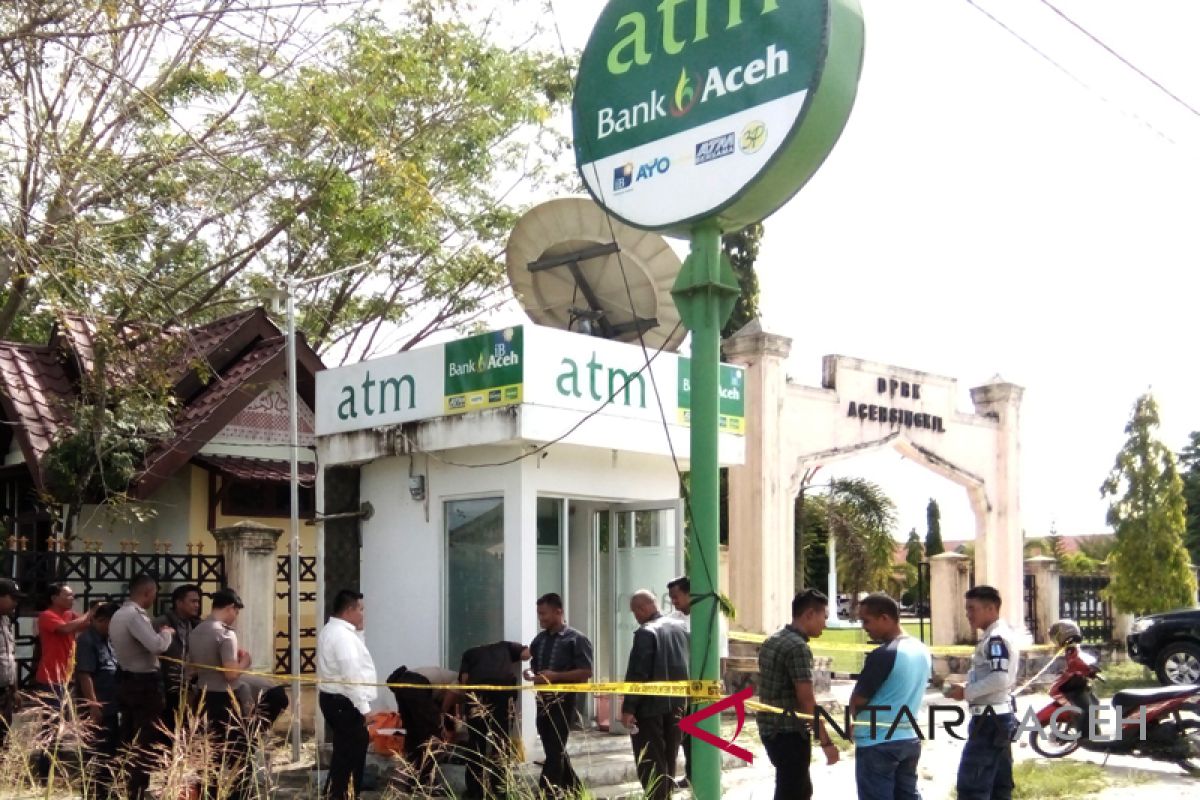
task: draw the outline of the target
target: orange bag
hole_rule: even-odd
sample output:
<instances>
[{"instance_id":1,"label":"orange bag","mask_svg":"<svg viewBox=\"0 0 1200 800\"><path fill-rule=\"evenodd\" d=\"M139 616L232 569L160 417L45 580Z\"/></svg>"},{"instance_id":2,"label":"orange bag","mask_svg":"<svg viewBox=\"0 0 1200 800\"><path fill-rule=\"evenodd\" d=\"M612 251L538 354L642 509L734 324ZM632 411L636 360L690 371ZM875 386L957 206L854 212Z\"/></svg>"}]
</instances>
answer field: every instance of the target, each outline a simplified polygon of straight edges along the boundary
<instances>
[{"instance_id":1,"label":"orange bag","mask_svg":"<svg viewBox=\"0 0 1200 800\"><path fill-rule=\"evenodd\" d=\"M400 714L396 712L385 711L369 713L366 717L371 750L380 755L385 755L403 754L405 738L403 724Z\"/></svg>"}]
</instances>

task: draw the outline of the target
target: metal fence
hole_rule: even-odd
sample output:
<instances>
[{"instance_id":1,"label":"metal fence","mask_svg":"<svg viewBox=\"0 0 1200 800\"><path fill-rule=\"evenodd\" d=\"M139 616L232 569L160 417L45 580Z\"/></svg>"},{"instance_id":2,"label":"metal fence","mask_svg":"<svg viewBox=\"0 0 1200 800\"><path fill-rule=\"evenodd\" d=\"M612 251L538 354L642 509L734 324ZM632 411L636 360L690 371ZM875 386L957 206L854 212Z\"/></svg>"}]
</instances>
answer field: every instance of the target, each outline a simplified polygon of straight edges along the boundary
<instances>
[{"instance_id":1,"label":"metal fence","mask_svg":"<svg viewBox=\"0 0 1200 800\"><path fill-rule=\"evenodd\" d=\"M1114 620L1112 607L1101 595L1101 591L1106 588L1109 582L1109 577L1104 575L1060 575L1060 617L1073 620L1079 625L1085 641L1099 643L1112 642L1114 634Z\"/></svg>"},{"instance_id":2,"label":"metal fence","mask_svg":"<svg viewBox=\"0 0 1200 800\"><path fill-rule=\"evenodd\" d=\"M224 560L220 555L116 552L85 551L81 552L0 549L0 576L13 579L27 596L18 610L16 632L19 675L22 683L31 678L36 666L33 662L33 647L36 636L36 616L39 600L45 598L48 587L54 583L69 583L85 609L95 602L120 602L126 598L129 580L142 573L155 576L161 585L154 613L161 613L169 608L171 591L178 585L195 584L206 594L221 588L225 580Z\"/></svg>"},{"instance_id":3,"label":"metal fence","mask_svg":"<svg viewBox=\"0 0 1200 800\"><path fill-rule=\"evenodd\" d=\"M292 625L289 609L282 615L284 622L283 628L275 631L275 672L281 674L291 674L290 631L295 628L300 639L300 674L314 674L316 670L315 661L316 650L315 645L316 630L314 626L302 627L299 619ZM299 597L301 616L308 610L315 621L317 577L315 557L300 556L299 561ZM291 567L289 555L277 556L276 569L276 599L286 604L289 595Z\"/></svg>"},{"instance_id":4,"label":"metal fence","mask_svg":"<svg viewBox=\"0 0 1200 800\"><path fill-rule=\"evenodd\" d=\"M1040 641L1040 633L1037 618L1038 595L1035 575L1025 574L1023 578L1023 596L1025 625L1035 641Z\"/></svg>"}]
</instances>

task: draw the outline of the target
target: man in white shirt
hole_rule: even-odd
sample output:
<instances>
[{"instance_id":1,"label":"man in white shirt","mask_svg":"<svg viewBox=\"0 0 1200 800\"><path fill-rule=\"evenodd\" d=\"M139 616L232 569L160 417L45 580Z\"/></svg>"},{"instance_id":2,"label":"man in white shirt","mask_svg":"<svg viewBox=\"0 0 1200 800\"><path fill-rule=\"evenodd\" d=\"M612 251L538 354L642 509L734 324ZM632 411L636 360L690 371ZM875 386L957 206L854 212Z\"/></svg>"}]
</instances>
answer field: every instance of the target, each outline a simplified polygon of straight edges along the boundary
<instances>
[{"instance_id":1,"label":"man in white shirt","mask_svg":"<svg viewBox=\"0 0 1200 800\"><path fill-rule=\"evenodd\" d=\"M363 634L365 611L362 593L344 589L338 592L334 600L333 614L319 634L317 644L317 668L320 711L331 730L332 755L328 779L323 796L333 800L349 800L361 792L369 737L365 718L376 695L377 677L373 661L366 647Z\"/></svg>"}]
</instances>

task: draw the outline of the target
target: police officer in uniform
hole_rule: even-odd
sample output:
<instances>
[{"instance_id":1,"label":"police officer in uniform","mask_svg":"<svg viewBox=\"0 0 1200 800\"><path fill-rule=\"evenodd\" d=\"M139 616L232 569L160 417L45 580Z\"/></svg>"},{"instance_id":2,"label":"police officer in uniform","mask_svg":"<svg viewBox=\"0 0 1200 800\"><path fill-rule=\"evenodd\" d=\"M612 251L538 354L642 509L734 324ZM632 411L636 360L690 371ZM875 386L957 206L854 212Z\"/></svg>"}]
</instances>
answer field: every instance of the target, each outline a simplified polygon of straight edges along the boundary
<instances>
[{"instance_id":1,"label":"police officer in uniform","mask_svg":"<svg viewBox=\"0 0 1200 800\"><path fill-rule=\"evenodd\" d=\"M1019 653L1014 641L1014 633L1000 617L1001 596L993 586L980 585L966 592L966 613L972 628L984 630L984 635L974 653L966 684L953 684L947 693L952 699L968 701L971 718L967 741L962 754L957 780L958 800L1011 800L1013 790L1011 741L1018 727L1012 693L1019 667Z\"/></svg>"}]
</instances>

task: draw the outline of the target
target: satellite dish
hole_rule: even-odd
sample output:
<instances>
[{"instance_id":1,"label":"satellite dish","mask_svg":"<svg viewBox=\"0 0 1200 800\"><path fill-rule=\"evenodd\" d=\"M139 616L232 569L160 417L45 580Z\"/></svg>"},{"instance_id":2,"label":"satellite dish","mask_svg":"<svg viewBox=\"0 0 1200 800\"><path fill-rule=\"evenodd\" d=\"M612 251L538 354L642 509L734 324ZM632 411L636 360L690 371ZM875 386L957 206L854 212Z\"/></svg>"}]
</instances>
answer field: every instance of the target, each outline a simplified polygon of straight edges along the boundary
<instances>
[{"instance_id":1,"label":"satellite dish","mask_svg":"<svg viewBox=\"0 0 1200 800\"><path fill-rule=\"evenodd\" d=\"M509 238L507 248L507 273L517 299L536 324L627 342L637 342L639 328L646 346L675 352L686 334L670 292L682 263L660 235L634 228L610 217L590 198L573 197L551 200L532 209L520 219Z\"/></svg>"}]
</instances>

